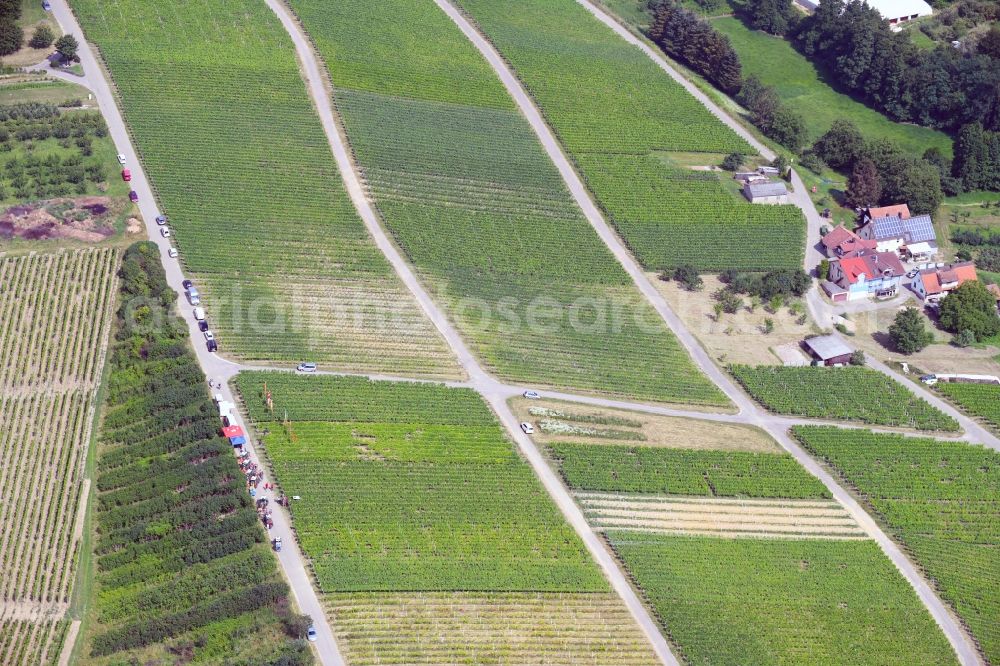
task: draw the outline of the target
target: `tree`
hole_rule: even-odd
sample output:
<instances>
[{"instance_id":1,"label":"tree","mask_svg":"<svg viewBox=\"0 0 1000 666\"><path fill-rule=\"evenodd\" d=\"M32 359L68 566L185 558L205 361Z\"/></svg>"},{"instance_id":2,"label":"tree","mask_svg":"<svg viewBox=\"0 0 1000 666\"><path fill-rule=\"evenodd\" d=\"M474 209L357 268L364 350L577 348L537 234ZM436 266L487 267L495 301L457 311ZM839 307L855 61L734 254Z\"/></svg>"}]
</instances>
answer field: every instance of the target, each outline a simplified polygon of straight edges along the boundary
<instances>
[{"instance_id":1,"label":"tree","mask_svg":"<svg viewBox=\"0 0 1000 666\"><path fill-rule=\"evenodd\" d=\"M853 366L863 366L866 362L866 358L864 352L860 350L855 350L851 355L849 360L849 364Z\"/></svg>"},{"instance_id":2,"label":"tree","mask_svg":"<svg viewBox=\"0 0 1000 666\"><path fill-rule=\"evenodd\" d=\"M789 149L797 153L801 151L805 144L808 136L804 120L801 115L785 106L781 106L774 112L769 127L761 127L767 135Z\"/></svg>"},{"instance_id":3,"label":"tree","mask_svg":"<svg viewBox=\"0 0 1000 666\"><path fill-rule=\"evenodd\" d=\"M979 251L976 262L980 269L992 272L1000 273L1000 247L988 247Z\"/></svg>"},{"instance_id":4,"label":"tree","mask_svg":"<svg viewBox=\"0 0 1000 666\"><path fill-rule=\"evenodd\" d=\"M29 46L36 49L42 49L50 47L56 38L51 28L45 24L41 24L35 30L29 42Z\"/></svg>"},{"instance_id":5,"label":"tree","mask_svg":"<svg viewBox=\"0 0 1000 666\"><path fill-rule=\"evenodd\" d=\"M846 200L849 205L856 207L866 207L877 204L881 200L882 192L882 186L876 165L871 159L862 158L855 165L850 176L846 193Z\"/></svg>"},{"instance_id":6,"label":"tree","mask_svg":"<svg viewBox=\"0 0 1000 666\"><path fill-rule=\"evenodd\" d=\"M790 0L747 0L745 7L745 15L752 27L776 35L783 35L788 31L796 16Z\"/></svg>"},{"instance_id":7,"label":"tree","mask_svg":"<svg viewBox=\"0 0 1000 666\"><path fill-rule=\"evenodd\" d=\"M729 171L738 171L741 167L746 157L741 153L737 152L733 152L725 157L722 163L722 168Z\"/></svg>"},{"instance_id":8,"label":"tree","mask_svg":"<svg viewBox=\"0 0 1000 666\"><path fill-rule=\"evenodd\" d=\"M912 307L907 307L899 312L896 316L893 323L889 328L889 335L896 349L905 354L910 354L921 351L933 341L933 334L925 328L924 321L919 311Z\"/></svg>"},{"instance_id":9,"label":"tree","mask_svg":"<svg viewBox=\"0 0 1000 666\"><path fill-rule=\"evenodd\" d=\"M775 89L762 83L756 76L750 76L743 83L736 100L747 109L751 116L751 122L762 128L770 125L773 114L780 106L780 101Z\"/></svg>"},{"instance_id":10,"label":"tree","mask_svg":"<svg viewBox=\"0 0 1000 666\"><path fill-rule=\"evenodd\" d=\"M971 331L977 342L1000 333L1000 318L997 314L996 299L980 281L972 280L964 283L950 293L942 300L940 308L940 324L947 330L956 334L966 330Z\"/></svg>"},{"instance_id":11,"label":"tree","mask_svg":"<svg viewBox=\"0 0 1000 666\"><path fill-rule=\"evenodd\" d=\"M59 38L55 43L55 47L64 60L75 60L77 55L79 44L75 37L69 33Z\"/></svg>"},{"instance_id":12,"label":"tree","mask_svg":"<svg viewBox=\"0 0 1000 666\"><path fill-rule=\"evenodd\" d=\"M788 172L790 164L788 158L780 154L772 161L771 166L778 170L779 175L783 178L785 178Z\"/></svg>"},{"instance_id":13,"label":"tree","mask_svg":"<svg viewBox=\"0 0 1000 666\"><path fill-rule=\"evenodd\" d=\"M978 53L982 54L994 59L1000 59L1000 26L994 24L987 32L980 37L976 45L976 49Z\"/></svg>"},{"instance_id":14,"label":"tree","mask_svg":"<svg viewBox=\"0 0 1000 666\"><path fill-rule=\"evenodd\" d=\"M962 181L965 190L972 190L983 189L988 181L989 161L989 147L983 127L979 122L963 126L954 145L955 158L953 164L953 175Z\"/></svg>"},{"instance_id":15,"label":"tree","mask_svg":"<svg viewBox=\"0 0 1000 666\"><path fill-rule=\"evenodd\" d=\"M728 94L735 94L740 88L742 76L740 61L728 38L714 29L711 24L694 13L682 7L673 0L662 0L654 9L652 22L648 33L650 38L667 54L679 60L707 78L715 85Z\"/></svg>"},{"instance_id":16,"label":"tree","mask_svg":"<svg viewBox=\"0 0 1000 666\"><path fill-rule=\"evenodd\" d=\"M921 159L907 156L889 159L878 165L879 177L882 184L882 203L888 204L907 202L910 211L915 214L934 214L944 197L941 187L939 171L933 165Z\"/></svg>"},{"instance_id":17,"label":"tree","mask_svg":"<svg viewBox=\"0 0 1000 666\"><path fill-rule=\"evenodd\" d=\"M976 337L973 331L966 329L956 334L953 339L953 344L958 347L965 348L973 345L976 341Z\"/></svg>"},{"instance_id":18,"label":"tree","mask_svg":"<svg viewBox=\"0 0 1000 666\"><path fill-rule=\"evenodd\" d=\"M829 276L830 268L830 263L828 259L822 259L819 264L817 270L817 276L819 280L827 280Z\"/></svg>"},{"instance_id":19,"label":"tree","mask_svg":"<svg viewBox=\"0 0 1000 666\"><path fill-rule=\"evenodd\" d=\"M835 169L844 169L853 165L863 153L864 147L864 139L859 129L849 120L839 119L834 121L829 130L820 137L814 144L812 150L816 153L828 164Z\"/></svg>"},{"instance_id":20,"label":"tree","mask_svg":"<svg viewBox=\"0 0 1000 666\"><path fill-rule=\"evenodd\" d=\"M673 272L673 279L679 282L689 291L699 291L703 286L703 281L696 268L690 265L680 265Z\"/></svg>"},{"instance_id":21,"label":"tree","mask_svg":"<svg viewBox=\"0 0 1000 666\"><path fill-rule=\"evenodd\" d=\"M23 31L16 21L0 17L0 56L13 54L21 48L24 38Z\"/></svg>"}]
</instances>

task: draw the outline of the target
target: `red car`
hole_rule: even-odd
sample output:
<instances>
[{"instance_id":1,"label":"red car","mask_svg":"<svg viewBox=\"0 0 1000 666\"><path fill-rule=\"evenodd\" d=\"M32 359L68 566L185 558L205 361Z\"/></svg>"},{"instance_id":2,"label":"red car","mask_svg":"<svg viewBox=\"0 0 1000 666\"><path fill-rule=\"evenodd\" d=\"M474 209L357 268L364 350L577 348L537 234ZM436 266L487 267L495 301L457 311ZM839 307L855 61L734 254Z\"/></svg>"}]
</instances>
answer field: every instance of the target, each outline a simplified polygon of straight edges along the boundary
<instances>
[{"instance_id":1,"label":"red car","mask_svg":"<svg viewBox=\"0 0 1000 666\"><path fill-rule=\"evenodd\" d=\"M139 197L136 191L132 190L129 194L129 198L133 203L138 202Z\"/></svg>"},{"instance_id":2,"label":"red car","mask_svg":"<svg viewBox=\"0 0 1000 666\"><path fill-rule=\"evenodd\" d=\"M129 169L123 169L121 173L122 177L125 182L130 182L132 178L132 177L131 173Z\"/></svg>"}]
</instances>

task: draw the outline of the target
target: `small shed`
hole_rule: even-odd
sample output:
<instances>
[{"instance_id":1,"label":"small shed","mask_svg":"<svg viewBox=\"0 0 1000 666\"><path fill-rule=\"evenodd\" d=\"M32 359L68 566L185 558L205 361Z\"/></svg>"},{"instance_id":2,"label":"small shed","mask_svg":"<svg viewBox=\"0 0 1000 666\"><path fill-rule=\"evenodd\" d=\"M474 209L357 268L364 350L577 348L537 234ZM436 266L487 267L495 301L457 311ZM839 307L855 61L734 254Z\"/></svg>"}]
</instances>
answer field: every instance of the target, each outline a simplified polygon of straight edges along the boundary
<instances>
[{"instance_id":1,"label":"small shed","mask_svg":"<svg viewBox=\"0 0 1000 666\"><path fill-rule=\"evenodd\" d=\"M788 192L784 183L780 182L747 182L743 188L743 193L747 200L755 204L782 204L787 203L788 197Z\"/></svg>"},{"instance_id":2,"label":"small shed","mask_svg":"<svg viewBox=\"0 0 1000 666\"><path fill-rule=\"evenodd\" d=\"M849 295L848 291L838 285L837 284L827 280L822 283L821 286L824 291L834 303L845 302L848 300Z\"/></svg>"},{"instance_id":3,"label":"small shed","mask_svg":"<svg viewBox=\"0 0 1000 666\"><path fill-rule=\"evenodd\" d=\"M841 364L848 364L854 352L840 337L833 335L826 335L806 339L803 343L804 347L814 359L827 366Z\"/></svg>"}]
</instances>

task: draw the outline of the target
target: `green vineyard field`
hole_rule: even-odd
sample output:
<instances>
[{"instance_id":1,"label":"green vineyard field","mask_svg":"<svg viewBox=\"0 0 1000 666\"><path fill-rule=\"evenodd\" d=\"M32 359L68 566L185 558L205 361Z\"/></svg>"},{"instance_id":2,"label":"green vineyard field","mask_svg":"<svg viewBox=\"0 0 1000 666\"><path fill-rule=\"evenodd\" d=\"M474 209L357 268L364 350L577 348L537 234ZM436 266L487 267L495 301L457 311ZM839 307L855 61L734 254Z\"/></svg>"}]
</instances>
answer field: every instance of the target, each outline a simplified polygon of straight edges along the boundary
<instances>
[{"instance_id":1,"label":"green vineyard field","mask_svg":"<svg viewBox=\"0 0 1000 666\"><path fill-rule=\"evenodd\" d=\"M934 583L944 599L949 602L977 639L989 663L1000 659L1000 586L995 573L1000 570L1000 522L996 521L1000 499L1000 453L971 444L817 427L795 427L794 433L813 454L826 461L849 485L853 486Z\"/></svg>"},{"instance_id":2,"label":"green vineyard field","mask_svg":"<svg viewBox=\"0 0 1000 666\"><path fill-rule=\"evenodd\" d=\"M517 72L627 245L650 271L689 263L709 272L732 268L751 270L790 269L801 266L805 228L801 213L792 206L753 206L727 192L713 175L677 169L652 155L663 152L704 152L707 166L721 154L732 152L752 153L751 148L638 49L627 44L573 0L515 0L501 4L490 0L461 0L457 3L466 10Z\"/></svg>"},{"instance_id":3,"label":"green vineyard field","mask_svg":"<svg viewBox=\"0 0 1000 666\"><path fill-rule=\"evenodd\" d=\"M145 166L172 226L187 270L198 280L224 352L246 359L296 361L309 358L345 369L451 377L457 374L456 364L441 339L373 243L346 194L324 134L304 87L289 37L266 4L242 0L220 4L206 0L147 3L136 0L73 0L71 4L90 40L96 43L113 77Z\"/></svg>"},{"instance_id":4,"label":"green vineyard field","mask_svg":"<svg viewBox=\"0 0 1000 666\"><path fill-rule=\"evenodd\" d=\"M836 420L858 421L870 424L940 431L955 431L959 429L958 423L886 375L871 369L858 367L832 368L817 367L749 366L731 366L731 372L747 392L769 410L776 413Z\"/></svg>"},{"instance_id":5,"label":"green vineyard field","mask_svg":"<svg viewBox=\"0 0 1000 666\"><path fill-rule=\"evenodd\" d=\"M655 401L721 404L726 400L693 366L682 348L643 299L574 203L557 171L487 65L450 20L431 3L398 0L376 3L332 3L315 0L292 0L292 5L324 57L335 88L334 96L355 155L386 226L481 359L495 373L510 380L647 398Z\"/></svg>"},{"instance_id":6,"label":"green vineyard field","mask_svg":"<svg viewBox=\"0 0 1000 666\"><path fill-rule=\"evenodd\" d=\"M1000 430L1000 385L983 384L939 383L936 388L965 411L984 420L995 430Z\"/></svg>"}]
</instances>

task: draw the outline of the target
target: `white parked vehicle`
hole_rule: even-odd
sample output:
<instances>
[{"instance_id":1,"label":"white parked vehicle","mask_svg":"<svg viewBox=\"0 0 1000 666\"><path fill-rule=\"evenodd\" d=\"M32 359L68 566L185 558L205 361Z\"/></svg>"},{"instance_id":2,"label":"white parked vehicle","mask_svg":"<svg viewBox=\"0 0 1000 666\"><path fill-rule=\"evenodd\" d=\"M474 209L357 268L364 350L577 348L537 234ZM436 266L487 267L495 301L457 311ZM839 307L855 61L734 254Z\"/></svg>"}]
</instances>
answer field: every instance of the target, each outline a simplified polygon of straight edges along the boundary
<instances>
[{"instance_id":1,"label":"white parked vehicle","mask_svg":"<svg viewBox=\"0 0 1000 666\"><path fill-rule=\"evenodd\" d=\"M169 228L165 227L161 227L160 232L162 237L167 238L169 238L171 235Z\"/></svg>"},{"instance_id":2,"label":"white parked vehicle","mask_svg":"<svg viewBox=\"0 0 1000 666\"><path fill-rule=\"evenodd\" d=\"M313 362L303 362L298 365L296 369L297 371L307 373L313 373L317 371L317 364Z\"/></svg>"},{"instance_id":3,"label":"white parked vehicle","mask_svg":"<svg viewBox=\"0 0 1000 666\"><path fill-rule=\"evenodd\" d=\"M172 247L168 249L168 257L173 258L177 258L178 256L178 251L176 248Z\"/></svg>"},{"instance_id":4,"label":"white parked vehicle","mask_svg":"<svg viewBox=\"0 0 1000 666\"><path fill-rule=\"evenodd\" d=\"M531 424L527 422L520 423L520 427L524 433L530 435L534 433L534 428Z\"/></svg>"},{"instance_id":5,"label":"white parked vehicle","mask_svg":"<svg viewBox=\"0 0 1000 666\"><path fill-rule=\"evenodd\" d=\"M536 391L528 390L523 393L523 398L534 399L539 399L540 395Z\"/></svg>"},{"instance_id":6,"label":"white parked vehicle","mask_svg":"<svg viewBox=\"0 0 1000 666\"><path fill-rule=\"evenodd\" d=\"M211 341L215 339L214 333L210 330L206 330L204 333L205 338L207 341Z\"/></svg>"},{"instance_id":7,"label":"white parked vehicle","mask_svg":"<svg viewBox=\"0 0 1000 666\"><path fill-rule=\"evenodd\" d=\"M195 307L193 311L194 316L197 321L201 321L205 320L206 316L205 311L202 307Z\"/></svg>"},{"instance_id":8,"label":"white parked vehicle","mask_svg":"<svg viewBox=\"0 0 1000 666\"><path fill-rule=\"evenodd\" d=\"M124 154L119 153L117 156L118 163L124 166L126 163L126 158Z\"/></svg>"},{"instance_id":9,"label":"white parked vehicle","mask_svg":"<svg viewBox=\"0 0 1000 666\"><path fill-rule=\"evenodd\" d=\"M317 641L317 632L314 626L310 626L307 631L307 639L311 642Z\"/></svg>"}]
</instances>

